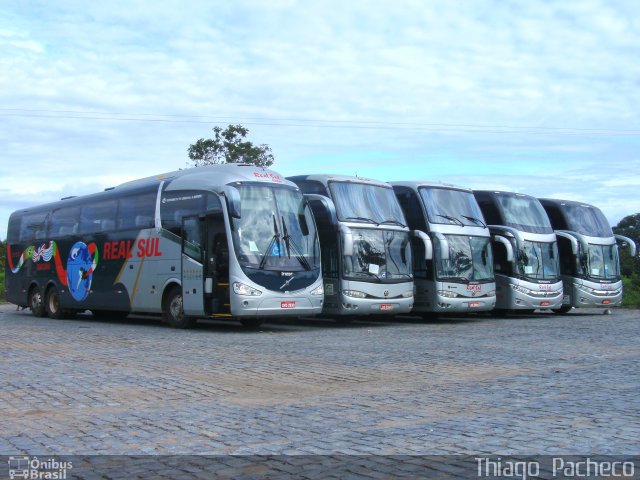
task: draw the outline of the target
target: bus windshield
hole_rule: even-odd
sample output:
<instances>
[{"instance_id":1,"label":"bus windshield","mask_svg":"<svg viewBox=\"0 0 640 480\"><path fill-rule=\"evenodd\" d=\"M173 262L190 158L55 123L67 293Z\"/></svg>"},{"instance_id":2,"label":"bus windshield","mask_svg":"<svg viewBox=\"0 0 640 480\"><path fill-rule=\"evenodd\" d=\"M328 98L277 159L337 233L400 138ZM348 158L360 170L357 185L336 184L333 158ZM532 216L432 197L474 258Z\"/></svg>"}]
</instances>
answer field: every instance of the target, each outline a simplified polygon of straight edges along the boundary
<instances>
[{"instance_id":1,"label":"bus windshield","mask_svg":"<svg viewBox=\"0 0 640 480\"><path fill-rule=\"evenodd\" d=\"M240 185L238 189L241 197L241 219L234 218L233 240L237 258L242 267L251 267L263 270L281 270L298 271L318 268L319 260L319 242L312 214L301 193L294 189L282 186Z\"/></svg>"},{"instance_id":2,"label":"bus windshield","mask_svg":"<svg viewBox=\"0 0 640 480\"><path fill-rule=\"evenodd\" d=\"M556 242L542 242L524 241L522 248L519 249L517 256L517 272L521 275L528 278L539 280L556 280L559 275L558 251Z\"/></svg>"},{"instance_id":3,"label":"bus windshield","mask_svg":"<svg viewBox=\"0 0 640 480\"><path fill-rule=\"evenodd\" d=\"M616 245L599 245L589 244L588 249L588 263L586 266L587 271L586 273L588 277L600 279L616 279L620 276L619 269L618 250Z\"/></svg>"},{"instance_id":4,"label":"bus windshield","mask_svg":"<svg viewBox=\"0 0 640 480\"><path fill-rule=\"evenodd\" d=\"M600 237L612 237L613 233L610 225L600 210L591 206L581 205L563 205L562 208L565 214L569 230L574 231L582 235Z\"/></svg>"},{"instance_id":5,"label":"bus windshield","mask_svg":"<svg viewBox=\"0 0 640 480\"><path fill-rule=\"evenodd\" d=\"M330 182L330 188L339 220L347 221L405 226L405 219L392 188L369 184L346 182L334 182Z\"/></svg>"},{"instance_id":6,"label":"bus windshield","mask_svg":"<svg viewBox=\"0 0 640 480\"><path fill-rule=\"evenodd\" d=\"M523 231L531 233L553 233L552 227L545 211L537 199L525 195L512 193L500 193L498 197L498 205L502 212L504 220L504 225Z\"/></svg>"},{"instance_id":7,"label":"bus windshield","mask_svg":"<svg viewBox=\"0 0 640 480\"><path fill-rule=\"evenodd\" d=\"M428 215L429 222L432 223L457 225L462 226L466 225L473 226L485 226L484 219L476 200L474 196L471 192L453 189L436 187L422 187L419 190Z\"/></svg>"},{"instance_id":8,"label":"bus windshield","mask_svg":"<svg viewBox=\"0 0 640 480\"><path fill-rule=\"evenodd\" d=\"M489 237L466 236L460 235L446 235L449 251L449 259L443 259L441 252L442 247L440 242L436 242L436 273L439 280L444 280L467 283L471 281L494 280L492 251L490 245Z\"/></svg>"},{"instance_id":9,"label":"bus windshield","mask_svg":"<svg viewBox=\"0 0 640 480\"><path fill-rule=\"evenodd\" d=\"M344 276L349 279L387 283L411 280L411 254L409 238L409 233L405 231L365 229L353 228L353 255L344 257Z\"/></svg>"}]
</instances>

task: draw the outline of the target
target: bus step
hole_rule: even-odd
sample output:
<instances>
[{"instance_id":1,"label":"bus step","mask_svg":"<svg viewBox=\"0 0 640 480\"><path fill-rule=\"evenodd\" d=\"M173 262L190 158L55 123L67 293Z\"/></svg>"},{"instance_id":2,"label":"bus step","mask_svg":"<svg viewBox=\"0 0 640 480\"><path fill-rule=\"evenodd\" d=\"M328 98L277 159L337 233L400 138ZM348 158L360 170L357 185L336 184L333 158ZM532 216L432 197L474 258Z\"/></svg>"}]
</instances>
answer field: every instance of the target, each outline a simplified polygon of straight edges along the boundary
<instances>
[{"instance_id":1,"label":"bus step","mask_svg":"<svg viewBox=\"0 0 640 480\"><path fill-rule=\"evenodd\" d=\"M215 318L224 317L229 318L227 317L232 317L232 314L228 313L216 313L218 314L214 314L210 315L211 318Z\"/></svg>"}]
</instances>

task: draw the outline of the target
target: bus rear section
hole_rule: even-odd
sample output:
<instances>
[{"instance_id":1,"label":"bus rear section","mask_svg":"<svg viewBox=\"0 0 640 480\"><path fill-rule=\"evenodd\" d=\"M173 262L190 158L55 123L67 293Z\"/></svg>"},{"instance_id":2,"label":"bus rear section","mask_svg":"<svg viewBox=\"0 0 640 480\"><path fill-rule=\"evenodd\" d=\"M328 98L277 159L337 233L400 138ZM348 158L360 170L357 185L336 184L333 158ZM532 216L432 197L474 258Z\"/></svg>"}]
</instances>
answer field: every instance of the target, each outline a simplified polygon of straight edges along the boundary
<instances>
[{"instance_id":1,"label":"bus rear section","mask_svg":"<svg viewBox=\"0 0 640 480\"><path fill-rule=\"evenodd\" d=\"M434 313L471 313L492 310L495 306L495 280L493 270L493 261L489 230L471 190L452 186L417 181L391 182L395 192L413 234L412 239L416 296L413 312L429 316Z\"/></svg>"},{"instance_id":2,"label":"bus rear section","mask_svg":"<svg viewBox=\"0 0 640 480\"><path fill-rule=\"evenodd\" d=\"M491 233L496 283L496 310L503 311L517 310L527 312L532 312L537 309L557 309L562 305L563 291L559 268L559 257L556 236L540 203L536 198L518 193L494 191L474 191L474 195L487 222Z\"/></svg>"}]
</instances>

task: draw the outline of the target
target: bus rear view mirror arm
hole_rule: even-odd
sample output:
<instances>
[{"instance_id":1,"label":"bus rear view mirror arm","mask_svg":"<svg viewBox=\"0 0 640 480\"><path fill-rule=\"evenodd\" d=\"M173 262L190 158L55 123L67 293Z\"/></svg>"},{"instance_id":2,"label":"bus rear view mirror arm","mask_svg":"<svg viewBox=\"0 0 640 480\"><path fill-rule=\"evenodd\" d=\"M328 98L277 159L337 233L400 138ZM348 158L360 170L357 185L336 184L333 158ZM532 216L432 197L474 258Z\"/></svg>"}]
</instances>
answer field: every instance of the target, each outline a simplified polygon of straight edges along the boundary
<instances>
[{"instance_id":1,"label":"bus rear view mirror arm","mask_svg":"<svg viewBox=\"0 0 640 480\"><path fill-rule=\"evenodd\" d=\"M450 258L449 251L449 244L447 238L442 234L438 232L435 232L434 234L438 241L440 245L440 258L443 260L447 260Z\"/></svg>"},{"instance_id":2,"label":"bus rear view mirror arm","mask_svg":"<svg viewBox=\"0 0 640 480\"><path fill-rule=\"evenodd\" d=\"M353 255L353 234L350 228L342 224L341 224L339 228L342 240L343 256L349 256Z\"/></svg>"},{"instance_id":3,"label":"bus rear view mirror arm","mask_svg":"<svg viewBox=\"0 0 640 480\"><path fill-rule=\"evenodd\" d=\"M620 235L616 234L615 237L618 240L624 242L623 247L627 246L629 248L631 256L634 257L636 256L637 250L635 242L631 239L627 237ZM625 246L624 244L625 242L626 244Z\"/></svg>"},{"instance_id":4,"label":"bus rear view mirror arm","mask_svg":"<svg viewBox=\"0 0 640 480\"><path fill-rule=\"evenodd\" d=\"M412 230L411 233L415 238L421 239L424 245L425 251L425 260L431 260L433 257L433 245L431 240L428 235L424 232L419 230Z\"/></svg>"},{"instance_id":5,"label":"bus rear view mirror arm","mask_svg":"<svg viewBox=\"0 0 640 480\"><path fill-rule=\"evenodd\" d=\"M507 226L499 225L489 225L491 233L496 235L500 235L504 233L508 233L512 235L516 240L518 246L523 245L524 239L520 231L516 229Z\"/></svg>"},{"instance_id":6,"label":"bus rear view mirror arm","mask_svg":"<svg viewBox=\"0 0 640 480\"><path fill-rule=\"evenodd\" d=\"M509 263L513 262L514 258L514 254L513 247L510 240L503 236L499 235L494 235L493 240L504 245L506 250L506 258Z\"/></svg>"}]
</instances>

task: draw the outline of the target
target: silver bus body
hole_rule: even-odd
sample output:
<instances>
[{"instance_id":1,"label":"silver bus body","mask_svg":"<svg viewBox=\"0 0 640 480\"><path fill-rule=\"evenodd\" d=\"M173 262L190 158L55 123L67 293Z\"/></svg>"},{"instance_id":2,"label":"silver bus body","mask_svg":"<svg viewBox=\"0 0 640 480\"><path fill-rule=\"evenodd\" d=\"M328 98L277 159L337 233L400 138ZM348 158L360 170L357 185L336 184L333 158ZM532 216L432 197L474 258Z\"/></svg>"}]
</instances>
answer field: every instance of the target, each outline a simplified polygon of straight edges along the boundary
<instances>
[{"instance_id":1,"label":"silver bus body","mask_svg":"<svg viewBox=\"0 0 640 480\"><path fill-rule=\"evenodd\" d=\"M411 243L414 247L414 281L417 288L413 311L417 313L446 313L475 312L492 310L495 306L495 282L489 232L471 190L454 186L416 181L391 182L411 229L418 237ZM426 241L428 251L423 254L422 249ZM426 232L427 238L419 238L422 231Z\"/></svg>"},{"instance_id":2,"label":"silver bus body","mask_svg":"<svg viewBox=\"0 0 640 480\"><path fill-rule=\"evenodd\" d=\"M564 291L562 306L557 310L560 314L573 308L590 307L606 307L619 306L622 301L623 288L620 270L617 240L621 241L631 250L632 256L635 255L636 245L631 239L614 234L607 220L597 207L579 202L553 199L539 199L545 209L558 238L560 255L560 268Z\"/></svg>"},{"instance_id":3,"label":"silver bus body","mask_svg":"<svg viewBox=\"0 0 640 480\"><path fill-rule=\"evenodd\" d=\"M325 298L323 315L368 315L373 314L392 315L411 312L413 304L414 287L411 266L411 253L408 227L390 185L384 182L356 177L333 175L305 175L287 178L299 186L312 206L320 238L322 258Z\"/></svg>"},{"instance_id":4,"label":"silver bus body","mask_svg":"<svg viewBox=\"0 0 640 480\"><path fill-rule=\"evenodd\" d=\"M544 210L536 198L520 193L488 191L473 191L488 224L492 237L496 286L496 309L504 311L514 310L557 309L562 305L563 291L559 270L557 239Z\"/></svg>"}]
</instances>

